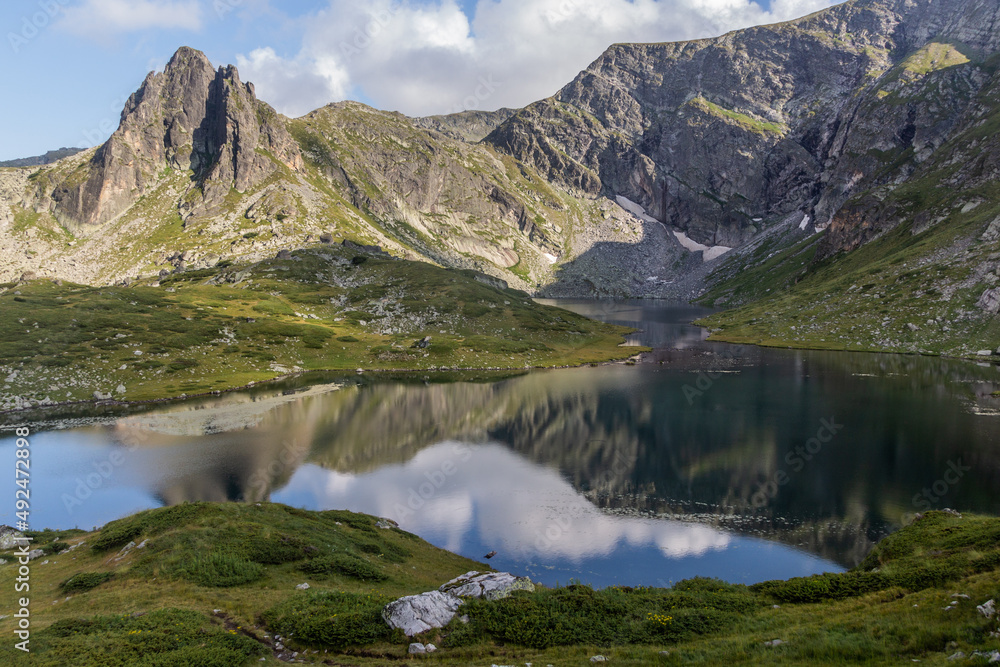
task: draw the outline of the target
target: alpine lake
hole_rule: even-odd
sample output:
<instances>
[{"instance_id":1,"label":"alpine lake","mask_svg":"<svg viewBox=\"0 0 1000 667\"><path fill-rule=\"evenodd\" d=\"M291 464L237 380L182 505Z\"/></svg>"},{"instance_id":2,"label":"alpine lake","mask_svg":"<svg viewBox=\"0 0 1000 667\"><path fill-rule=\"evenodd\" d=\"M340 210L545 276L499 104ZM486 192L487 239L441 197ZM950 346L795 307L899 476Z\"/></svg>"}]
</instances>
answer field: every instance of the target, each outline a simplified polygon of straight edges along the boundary
<instances>
[{"instance_id":1,"label":"alpine lake","mask_svg":"<svg viewBox=\"0 0 1000 667\"><path fill-rule=\"evenodd\" d=\"M594 585L662 586L697 575L741 583L842 571L859 563L874 543L923 510L948 508L1000 515L1000 367L989 364L929 357L772 349L707 342L707 331L690 323L710 311L662 301L542 301L637 330L626 344L654 348L639 361L568 369L470 373L368 373L308 376L219 396L145 407L73 407L32 417L31 506L32 528L90 528L143 509L192 501L269 500L309 509L348 509L388 518L435 545L477 560L495 551L489 565L550 585L577 582ZM11 414L0 434L0 454L13 470L16 448ZM10 502L0 523L15 522Z\"/></svg>"}]
</instances>

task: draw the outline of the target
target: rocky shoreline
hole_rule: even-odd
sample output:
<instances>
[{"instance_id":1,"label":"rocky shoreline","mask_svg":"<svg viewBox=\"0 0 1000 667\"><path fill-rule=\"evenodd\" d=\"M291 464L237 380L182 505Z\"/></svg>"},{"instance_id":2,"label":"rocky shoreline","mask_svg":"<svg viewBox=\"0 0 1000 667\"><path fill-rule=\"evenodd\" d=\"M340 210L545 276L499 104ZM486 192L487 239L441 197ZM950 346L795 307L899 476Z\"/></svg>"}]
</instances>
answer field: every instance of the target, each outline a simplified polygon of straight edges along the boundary
<instances>
[{"instance_id":1,"label":"rocky shoreline","mask_svg":"<svg viewBox=\"0 0 1000 667\"><path fill-rule=\"evenodd\" d=\"M192 400L222 396L291 381L307 376L321 374L352 374L349 370L328 369L322 370L299 371L285 374L266 380L251 382L238 387L180 396L142 400L128 401L109 398L95 398L87 400L56 402L37 402L14 409L0 409L0 419L33 411L82 406L105 407L133 407L177 404ZM430 373L520 372L527 371L567 369L598 365L616 365L641 362L641 355L632 353L619 359L602 362L552 366L473 367L408 368L410 369L386 368L356 369L353 374L360 375ZM21 398L0 396L0 402L15 400Z\"/></svg>"}]
</instances>

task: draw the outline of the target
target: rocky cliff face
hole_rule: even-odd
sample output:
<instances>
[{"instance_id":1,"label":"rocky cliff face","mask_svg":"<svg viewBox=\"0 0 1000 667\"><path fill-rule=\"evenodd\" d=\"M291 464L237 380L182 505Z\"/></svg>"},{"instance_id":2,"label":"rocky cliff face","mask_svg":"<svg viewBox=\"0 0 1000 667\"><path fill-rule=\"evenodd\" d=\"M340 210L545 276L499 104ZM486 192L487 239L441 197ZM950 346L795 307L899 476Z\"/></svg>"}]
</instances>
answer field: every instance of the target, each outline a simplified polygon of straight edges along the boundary
<instances>
[{"instance_id":1,"label":"rocky cliff face","mask_svg":"<svg viewBox=\"0 0 1000 667\"><path fill-rule=\"evenodd\" d=\"M554 97L527 107L492 133L487 142L532 164L549 177L587 192L622 194L643 205L657 219L684 230L695 239L706 244L739 245L768 224L799 211L821 229L830 224L845 201L857 193L903 179L960 125L964 106L985 79L984 73L960 65L997 49L1000 6L995 0L858 0L795 21L734 32L717 38L682 43L614 46Z\"/></svg>"},{"instance_id":2,"label":"rocky cliff face","mask_svg":"<svg viewBox=\"0 0 1000 667\"><path fill-rule=\"evenodd\" d=\"M474 143L481 141L501 124L515 114L517 110L506 108L502 108L492 112L472 110L450 114L417 118L411 119L416 126L439 132L454 139Z\"/></svg>"},{"instance_id":3,"label":"rocky cliff face","mask_svg":"<svg viewBox=\"0 0 1000 667\"><path fill-rule=\"evenodd\" d=\"M241 83L235 67L214 69L203 53L184 47L175 54L162 73L150 73L137 92L131 96L123 109L120 126L107 142L99 148L88 166L55 183L43 181L41 194L51 197L51 208L57 219L69 225L99 226L117 217L154 186L165 168L192 172L192 187L201 192L185 199L187 211L208 210L218 205L232 187L240 192L260 182L277 169L276 161L295 169L301 166L300 152L275 111L255 98L252 85Z\"/></svg>"},{"instance_id":4,"label":"rocky cliff face","mask_svg":"<svg viewBox=\"0 0 1000 667\"><path fill-rule=\"evenodd\" d=\"M416 127L409 119L349 102L330 105L291 122L292 131L306 149L306 157L318 166L325 179L341 188L354 206L374 216L392 236L419 254L449 265L483 269L482 261L507 270L524 260L526 267L537 263L541 253L563 254L562 241L545 216L537 218L507 178L501 160L487 150L458 140L449 140ZM551 207L560 207L559 202L545 202Z\"/></svg>"},{"instance_id":5,"label":"rocky cliff face","mask_svg":"<svg viewBox=\"0 0 1000 667\"><path fill-rule=\"evenodd\" d=\"M202 53L182 47L161 74L151 73L124 108L120 127L103 147L34 171L10 172L9 196L0 196L0 221L10 233L0 235L0 279L17 279L25 270L82 282L110 282L190 268L207 268L224 259L257 260L280 250L345 240L380 246L395 255L480 271L525 290L558 281L565 264L586 254L593 265L621 245L641 244L646 261L616 268L588 284L603 293L626 294L637 288L654 295L663 284L645 282L684 250L661 230L650 236L640 219L611 202L582 199L549 184L529 166L473 140L488 133L513 112L465 112L452 117L413 119L350 102L331 105L292 121L255 99L252 84L243 84L235 67L214 69Z\"/></svg>"}]
</instances>

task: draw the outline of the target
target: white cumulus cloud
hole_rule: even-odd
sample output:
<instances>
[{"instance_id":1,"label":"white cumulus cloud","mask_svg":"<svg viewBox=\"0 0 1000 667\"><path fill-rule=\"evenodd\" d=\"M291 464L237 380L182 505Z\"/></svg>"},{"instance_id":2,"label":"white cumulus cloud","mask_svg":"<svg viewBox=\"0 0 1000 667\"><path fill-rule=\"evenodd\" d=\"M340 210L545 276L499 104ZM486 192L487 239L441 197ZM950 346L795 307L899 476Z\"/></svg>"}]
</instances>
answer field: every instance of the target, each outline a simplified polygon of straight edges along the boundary
<instances>
[{"instance_id":1,"label":"white cumulus cloud","mask_svg":"<svg viewBox=\"0 0 1000 667\"><path fill-rule=\"evenodd\" d=\"M196 0L85 0L78 5L66 7L62 14L61 26L75 33L92 36L96 36L154 28L160 29L171 28L198 30L202 27L203 16L201 4Z\"/></svg>"},{"instance_id":2,"label":"white cumulus cloud","mask_svg":"<svg viewBox=\"0 0 1000 667\"><path fill-rule=\"evenodd\" d=\"M255 49L248 56L238 55L236 63L243 81L253 81L258 97L277 106L279 111L292 117L297 117L347 95L349 75L344 67L334 58L321 55L316 58L300 57L293 59L282 58L270 47Z\"/></svg>"},{"instance_id":3,"label":"white cumulus cloud","mask_svg":"<svg viewBox=\"0 0 1000 667\"><path fill-rule=\"evenodd\" d=\"M502 106L519 107L555 93L613 43L674 41L714 36L738 28L796 18L833 4L833 0L773 0L769 12L750 0L479 0L471 21L454 0L329 0L327 8L304 21L302 49L289 59L257 50L239 61L251 65L258 94L284 112L294 114L350 96L363 96L379 107L415 115L447 113L465 109L495 109ZM308 90L290 83L305 81L312 75L316 84Z\"/></svg>"}]
</instances>

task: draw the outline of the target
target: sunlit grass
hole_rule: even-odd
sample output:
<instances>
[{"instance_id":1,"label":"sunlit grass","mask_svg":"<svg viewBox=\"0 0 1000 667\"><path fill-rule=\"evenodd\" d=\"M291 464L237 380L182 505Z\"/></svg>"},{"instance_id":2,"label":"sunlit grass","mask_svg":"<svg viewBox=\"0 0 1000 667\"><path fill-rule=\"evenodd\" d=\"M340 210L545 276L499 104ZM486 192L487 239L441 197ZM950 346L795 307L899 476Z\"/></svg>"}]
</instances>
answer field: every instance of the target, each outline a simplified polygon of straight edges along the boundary
<instances>
[{"instance_id":1,"label":"sunlit grass","mask_svg":"<svg viewBox=\"0 0 1000 667\"><path fill-rule=\"evenodd\" d=\"M71 532L36 534L37 544L63 543L62 550L32 565L32 656L30 664L6 642L0 649L4 664L155 665L189 664L280 664L272 652L275 634L306 663L381 665L405 661L410 640L381 622L380 610L395 597L430 590L463 572L487 567L438 549L403 531L376 527L375 518L348 512L312 512L279 505L194 503L144 512L107 525L97 533ZM523 664L579 665L600 653L616 664L909 664L912 660L944 665L951 654L1000 650L998 620L985 618L975 607L989 599L1000 599L1000 519L932 513L880 542L858 568L849 572L743 586L710 579L689 579L666 589L619 586L598 590L582 585L517 593L500 601L470 600L449 626L412 638L441 648L428 661L446 665ZM0 565L0 586L13 586L15 564ZM242 573L249 566L254 577L211 580L206 574ZM0 619L0 631L10 635L15 619ZM87 581L80 589L68 593L65 581ZM304 581L311 589L295 590Z\"/></svg>"}]
</instances>

